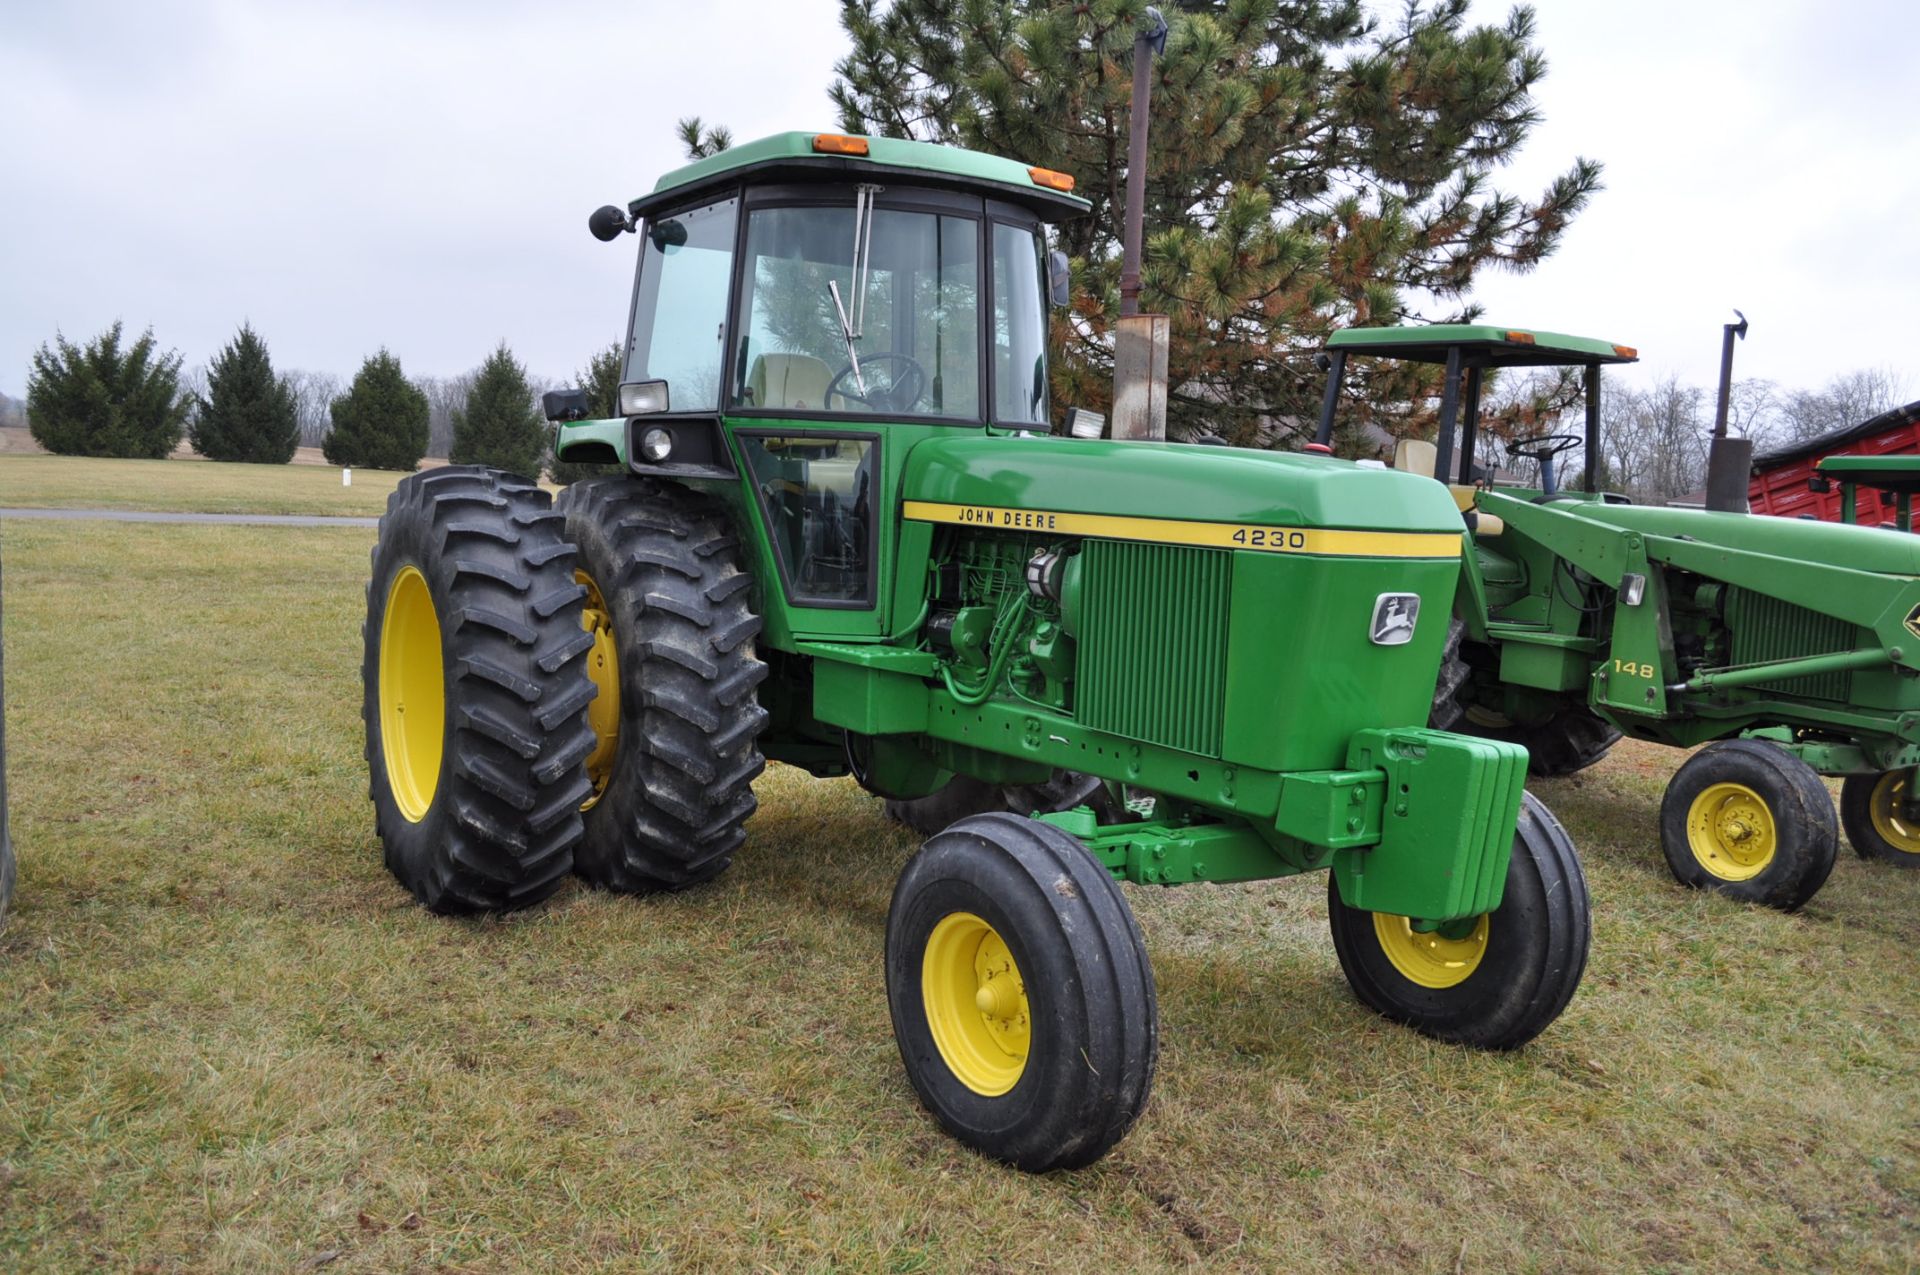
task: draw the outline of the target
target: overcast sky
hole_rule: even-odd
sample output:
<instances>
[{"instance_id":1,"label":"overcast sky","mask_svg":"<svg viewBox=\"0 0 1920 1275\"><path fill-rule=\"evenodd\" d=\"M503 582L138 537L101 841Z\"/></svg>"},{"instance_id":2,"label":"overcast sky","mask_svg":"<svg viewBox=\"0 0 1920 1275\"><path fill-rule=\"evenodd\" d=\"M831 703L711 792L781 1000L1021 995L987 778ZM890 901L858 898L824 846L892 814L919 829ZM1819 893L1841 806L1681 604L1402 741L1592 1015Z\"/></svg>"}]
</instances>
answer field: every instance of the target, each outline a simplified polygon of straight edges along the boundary
<instances>
[{"instance_id":1,"label":"overcast sky","mask_svg":"<svg viewBox=\"0 0 1920 1275\"><path fill-rule=\"evenodd\" d=\"M832 0L511 4L489 0L402 3L0 2L0 391L22 394L30 353L57 328L83 340L119 317L202 363L249 318L282 365L348 373L383 343L414 373L451 374L470 368L504 338L536 374L562 379L623 330L634 243L597 244L584 228L593 207L634 197L681 160L673 121L690 113L730 126L737 138L834 124L825 90L843 45ZM1920 71L1915 70L1920 7L1905 0L1540 0L1538 27L1552 70L1538 93L1546 121L1502 183L1529 194L1579 153L1605 161L1608 186L1536 273L1490 279L1478 292L1493 321L1599 336L1641 349L1640 379L1670 371L1704 384L1715 376L1720 325L1738 305L1754 323L1737 371L1806 387L1858 366L1892 367L1920 395L1910 308L1920 296ZM1498 21L1509 6L1480 2L1475 17Z\"/></svg>"}]
</instances>

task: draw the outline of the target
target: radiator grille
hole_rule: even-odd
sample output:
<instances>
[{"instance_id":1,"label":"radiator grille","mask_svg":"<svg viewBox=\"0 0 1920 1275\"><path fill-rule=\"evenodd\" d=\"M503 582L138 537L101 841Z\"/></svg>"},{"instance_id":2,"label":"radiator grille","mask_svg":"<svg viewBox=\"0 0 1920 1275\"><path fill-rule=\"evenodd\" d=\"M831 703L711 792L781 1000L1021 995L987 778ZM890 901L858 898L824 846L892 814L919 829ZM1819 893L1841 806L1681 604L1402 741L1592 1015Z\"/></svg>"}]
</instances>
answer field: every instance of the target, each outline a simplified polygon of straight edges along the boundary
<instances>
[{"instance_id":1,"label":"radiator grille","mask_svg":"<svg viewBox=\"0 0 1920 1275\"><path fill-rule=\"evenodd\" d=\"M1732 661L1735 666L1853 650L1857 644L1857 628L1853 624L1736 586L1729 591L1726 614L1732 637ZM1840 671L1759 684L1759 688L1790 696L1847 702L1851 696L1851 671Z\"/></svg>"},{"instance_id":2,"label":"radiator grille","mask_svg":"<svg viewBox=\"0 0 1920 1275\"><path fill-rule=\"evenodd\" d=\"M1091 728L1202 755L1218 756L1221 748L1227 659L1228 612L1233 555L1223 550L1091 540L1085 542L1076 717Z\"/></svg>"}]
</instances>

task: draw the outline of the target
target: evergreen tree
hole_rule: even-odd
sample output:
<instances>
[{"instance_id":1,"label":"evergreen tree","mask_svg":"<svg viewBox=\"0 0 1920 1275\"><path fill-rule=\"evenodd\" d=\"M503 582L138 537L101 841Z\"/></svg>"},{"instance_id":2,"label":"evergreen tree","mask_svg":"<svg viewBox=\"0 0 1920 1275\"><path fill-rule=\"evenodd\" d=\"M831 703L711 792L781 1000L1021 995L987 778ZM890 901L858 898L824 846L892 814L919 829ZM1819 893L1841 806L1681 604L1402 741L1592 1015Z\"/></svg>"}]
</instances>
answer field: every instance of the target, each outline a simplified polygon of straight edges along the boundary
<instances>
[{"instance_id":1,"label":"evergreen tree","mask_svg":"<svg viewBox=\"0 0 1920 1275\"><path fill-rule=\"evenodd\" d=\"M1175 435L1209 430L1235 442L1282 443L1314 421L1323 379L1311 360L1335 327L1471 319L1471 283L1483 268L1529 269L1553 250L1566 226L1599 187L1600 164L1580 158L1533 199L1494 188L1492 172L1515 155L1540 115L1530 91L1546 72L1530 7L1516 6L1501 25L1468 26L1468 0L1409 0L1391 22L1379 22L1356 0L1160 0L1173 29L1153 72L1142 309L1172 316L1169 419ZM841 0L842 23L853 44L830 91L845 131L937 141L990 152L1072 174L1093 215L1059 227L1060 244L1075 261L1072 315L1056 323L1055 389L1062 401L1102 409L1111 401L1111 324L1117 313L1133 42L1146 0ZM1382 425L1403 434L1432 416L1410 417L1407 404L1424 404L1438 373L1418 364L1355 370L1350 381Z\"/></svg>"},{"instance_id":2,"label":"evergreen tree","mask_svg":"<svg viewBox=\"0 0 1920 1275\"><path fill-rule=\"evenodd\" d=\"M577 376L577 385L588 393L588 419L612 419L618 415L617 394L623 375L622 346L617 341L592 355L588 365ZM565 486L585 478L622 472L620 465L609 463L563 461L549 453L548 474L555 484Z\"/></svg>"},{"instance_id":3,"label":"evergreen tree","mask_svg":"<svg viewBox=\"0 0 1920 1275\"><path fill-rule=\"evenodd\" d=\"M536 407L524 370L503 342L480 366L462 409L453 413L453 440L448 459L457 464L483 464L521 475L536 476L540 473L547 443L545 426Z\"/></svg>"},{"instance_id":4,"label":"evergreen tree","mask_svg":"<svg viewBox=\"0 0 1920 1275\"><path fill-rule=\"evenodd\" d=\"M198 410L189 432L195 450L210 460L274 464L290 462L300 437L294 393L287 381L275 375L266 345L245 323L234 340L217 355L208 371L206 394L198 400Z\"/></svg>"},{"instance_id":5,"label":"evergreen tree","mask_svg":"<svg viewBox=\"0 0 1920 1275\"><path fill-rule=\"evenodd\" d=\"M30 361L27 391L27 414L32 437L51 452L71 455L163 459L179 444L192 403L179 384L181 357L177 352L159 354L150 328L126 350L121 349L123 327L119 321L84 347L77 347L57 333L51 348L43 344Z\"/></svg>"},{"instance_id":6,"label":"evergreen tree","mask_svg":"<svg viewBox=\"0 0 1920 1275\"><path fill-rule=\"evenodd\" d=\"M428 442L429 406L425 395L405 378L399 360L384 348L364 362L347 393L333 400L330 410L333 426L322 446L327 461L340 465L407 471L416 469Z\"/></svg>"}]
</instances>

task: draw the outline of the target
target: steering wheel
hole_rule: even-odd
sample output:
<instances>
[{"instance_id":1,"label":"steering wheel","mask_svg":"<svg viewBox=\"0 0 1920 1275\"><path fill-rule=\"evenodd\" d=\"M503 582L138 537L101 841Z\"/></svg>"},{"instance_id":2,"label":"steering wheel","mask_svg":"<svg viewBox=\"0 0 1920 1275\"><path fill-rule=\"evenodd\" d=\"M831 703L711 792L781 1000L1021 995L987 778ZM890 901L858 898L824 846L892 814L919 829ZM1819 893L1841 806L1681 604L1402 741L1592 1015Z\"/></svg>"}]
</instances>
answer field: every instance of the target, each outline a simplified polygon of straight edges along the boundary
<instances>
[{"instance_id":1,"label":"steering wheel","mask_svg":"<svg viewBox=\"0 0 1920 1275\"><path fill-rule=\"evenodd\" d=\"M850 362L834 375L824 395L823 404L829 403L836 394L846 401L862 403L878 411L906 412L918 403L928 384L928 378L922 365L909 355L891 352L876 352L862 362L860 371L864 380L871 368L881 364L892 364L898 368L886 388L870 387L864 395L841 389L842 383L854 376L854 365Z\"/></svg>"},{"instance_id":2,"label":"steering wheel","mask_svg":"<svg viewBox=\"0 0 1920 1275\"><path fill-rule=\"evenodd\" d=\"M1506 448L1509 458L1535 459L1540 464L1542 499L1557 495L1558 486L1553 463L1554 458L1584 444L1583 436L1570 434L1536 434L1509 441Z\"/></svg>"},{"instance_id":3,"label":"steering wheel","mask_svg":"<svg viewBox=\"0 0 1920 1275\"><path fill-rule=\"evenodd\" d=\"M1583 444L1584 437L1572 434L1537 434L1509 441L1506 449L1509 456L1537 460L1548 460Z\"/></svg>"}]
</instances>

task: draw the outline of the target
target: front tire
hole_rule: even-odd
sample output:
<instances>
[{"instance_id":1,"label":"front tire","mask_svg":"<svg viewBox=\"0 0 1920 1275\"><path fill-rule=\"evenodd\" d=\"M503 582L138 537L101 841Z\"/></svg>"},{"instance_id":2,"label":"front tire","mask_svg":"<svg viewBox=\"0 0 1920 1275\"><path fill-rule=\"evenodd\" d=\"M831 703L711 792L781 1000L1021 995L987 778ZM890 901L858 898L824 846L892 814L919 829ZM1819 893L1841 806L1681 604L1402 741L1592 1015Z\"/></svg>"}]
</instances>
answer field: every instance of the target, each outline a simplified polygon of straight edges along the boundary
<instances>
[{"instance_id":1,"label":"front tire","mask_svg":"<svg viewBox=\"0 0 1920 1275\"><path fill-rule=\"evenodd\" d=\"M1848 776L1843 782L1840 803L1840 817L1851 845L1860 857L1885 862L1904 869L1920 869L1920 822L1909 817L1905 811L1916 779L1916 769L1909 767L1866 776Z\"/></svg>"},{"instance_id":2,"label":"front tire","mask_svg":"<svg viewBox=\"0 0 1920 1275\"><path fill-rule=\"evenodd\" d=\"M1531 794L1524 794L1500 906L1492 913L1432 932L1415 931L1409 919L1347 906L1340 898L1337 880L1330 873L1328 906L1333 940L1343 970L1356 997L1378 1013L1437 1039L1485 1049L1512 1050L1532 1040L1562 1013L1583 977L1591 939L1590 900L1581 866L1570 839L1547 807Z\"/></svg>"},{"instance_id":3,"label":"front tire","mask_svg":"<svg viewBox=\"0 0 1920 1275\"><path fill-rule=\"evenodd\" d=\"M546 493L521 478L478 467L451 466L404 478L390 497L373 552L364 638L363 715L372 799L387 866L421 903L437 913L463 913L517 909L546 898L566 879L582 832L579 807L588 790L581 765L594 743L584 715L595 690L581 667L588 640L581 628L580 588L573 579L573 557Z\"/></svg>"},{"instance_id":4,"label":"front tire","mask_svg":"<svg viewBox=\"0 0 1920 1275\"><path fill-rule=\"evenodd\" d=\"M908 864L898 880L886 924L886 976L894 1033L910 1080L923 1103L955 1138L984 1154L1031 1172L1086 1166L1124 1138L1146 1105L1157 1055L1157 1008L1153 979L1141 935L1116 881L1071 835L1038 821L999 812L968 818L932 837Z\"/></svg>"},{"instance_id":5,"label":"front tire","mask_svg":"<svg viewBox=\"0 0 1920 1275\"><path fill-rule=\"evenodd\" d=\"M578 546L578 569L591 606L583 619L595 632L592 665L602 683L584 836L575 856L576 871L599 887L630 893L678 889L714 878L728 866L757 804L751 787L766 765L756 743L768 720L755 691L768 674L752 643L762 624L750 605L752 579L740 569L737 542L724 510L714 501L677 484L615 476L572 483L558 498L568 537Z\"/></svg>"},{"instance_id":6,"label":"front tire","mask_svg":"<svg viewBox=\"0 0 1920 1275\"><path fill-rule=\"evenodd\" d=\"M1760 740L1736 739L1711 743L1688 759L1674 775L1661 802L1661 845L1673 876L1683 885L1790 912L1816 895L1833 868L1839 833L1832 799L1819 775L1803 761L1775 745Z\"/></svg>"}]
</instances>

